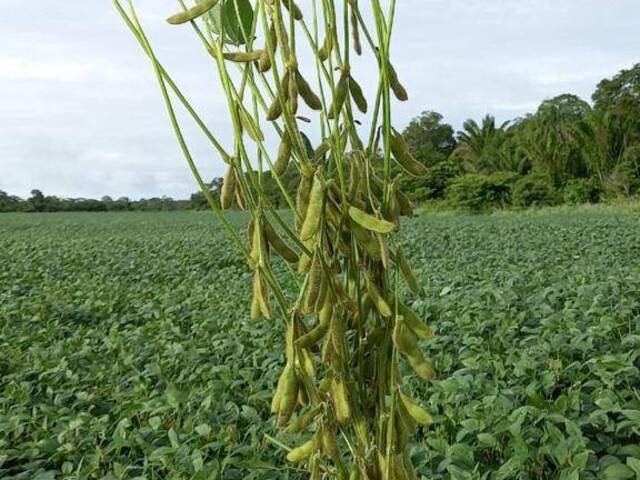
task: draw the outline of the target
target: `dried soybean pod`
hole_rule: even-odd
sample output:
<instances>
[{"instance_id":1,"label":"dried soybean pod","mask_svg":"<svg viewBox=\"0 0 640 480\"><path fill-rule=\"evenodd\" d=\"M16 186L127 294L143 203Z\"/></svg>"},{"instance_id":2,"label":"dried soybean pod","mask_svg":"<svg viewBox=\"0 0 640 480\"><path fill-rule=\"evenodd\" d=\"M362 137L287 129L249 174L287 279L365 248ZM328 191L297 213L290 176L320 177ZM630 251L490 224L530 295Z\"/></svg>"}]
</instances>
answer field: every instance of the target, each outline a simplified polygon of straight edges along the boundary
<instances>
[{"instance_id":1,"label":"dried soybean pod","mask_svg":"<svg viewBox=\"0 0 640 480\"><path fill-rule=\"evenodd\" d=\"M285 370L279 409L278 424L281 426L285 426L288 422L295 408L297 400L299 387L299 381L293 367L288 364Z\"/></svg>"},{"instance_id":2,"label":"dried soybean pod","mask_svg":"<svg viewBox=\"0 0 640 480\"><path fill-rule=\"evenodd\" d=\"M369 275L365 275L367 291L373 303L377 310L382 316L386 318L390 317L392 313L390 308L387 302L383 297L375 283Z\"/></svg>"},{"instance_id":3,"label":"dried soybean pod","mask_svg":"<svg viewBox=\"0 0 640 480\"><path fill-rule=\"evenodd\" d=\"M288 434L293 434L301 432L307 429L314 421L321 411L321 407L318 405L301 415L286 428L285 432Z\"/></svg>"},{"instance_id":4,"label":"dried soybean pod","mask_svg":"<svg viewBox=\"0 0 640 480\"><path fill-rule=\"evenodd\" d=\"M351 26L352 38L354 49L357 55L362 55L362 49L359 30L358 17L356 13L357 1L351 2L351 9L350 16Z\"/></svg>"},{"instance_id":5,"label":"dried soybean pod","mask_svg":"<svg viewBox=\"0 0 640 480\"><path fill-rule=\"evenodd\" d=\"M387 61L387 70L389 75L389 79L390 85L397 99L401 101L408 101L408 95L406 90L400 82L396 71L391 63Z\"/></svg>"},{"instance_id":6,"label":"dried soybean pod","mask_svg":"<svg viewBox=\"0 0 640 480\"><path fill-rule=\"evenodd\" d=\"M297 253L290 248L278 234L269 222L265 220L264 223L264 232L268 242L281 257L290 263L295 263L299 261L299 257Z\"/></svg>"},{"instance_id":7,"label":"dried soybean pod","mask_svg":"<svg viewBox=\"0 0 640 480\"><path fill-rule=\"evenodd\" d=\"M401 134L395 132L391 137L390 145L392 153L399 165L412 175L419 177L423 177L428 174L428 170L426 166L414 158L410 151L409 147L404 140Z\"/></svg>"},{"instance_id":8,"label":"dried soybean pod","mask_svg":"<svg viewBox=\"0 0 640 480\"><path fill-rule=\"evenodd\" d=\"M415 422L424 425L430 425L433 420L431 415L423 408L406 395L401 391L399 391L400 397L403 404L407 411Z\"/></svg>"},{"instance_id":9,"label":"dried soybean pod","mask_svg":"<svg viewBox=\"0 0 640 480\"><path fill-rule=\"evenodd\" d=\"M213 8L218 2L218 0L203 0L191 8L182 12L180 12L168 18L167 22L171 24L182 24L195 19L200 16L204 14Z\"/></svg>"},{"instance_id":10,"label":"dried soybean pod","mask_svg":"<svg viewBox=\"0 0 640 480\"><path fill-rule=\"evenodd\" d=\"M339 423L344 424L348 423L351 418L351 412L346 387L343 381L335 378L332 383L331 392L331 397L335 412L336 419Z\"/></svg>"},{"instance_id":11,"label":"dried soybean pod","mask_svg":"<svg viewBox=\"0 0 640 480\"><path fill-rule=\"evenodd\" d=\"M350 206L348 212L351 219L364 228L371 231L384 234L390 233L396 229L396 225L391 222L378 218L354 206Z\"/></svg>"},{"instance_id":12,"label":"dried soybean pod","mask_svg":"<svg viewBox=\"0 0 640 480\"><path fill-rule=\"evenodd\" d=\"M291 156L291 142L289 134L285 132L282 137L278 151L277 159L273 167L274 172L278 177L284 174L288 167Z\"/></svg>"},{"instance_id":13,"label":"dried soybean pod","mask_svg":"<svg viewBox=\"0 0 640 480\"><path fill-rule=\"evenodd\" d=\"M221 203L222 209L229 209L232 204L234 199L237 186L237 181L234 169L231 165L225 174L220 194Z\"/></svg>"},{"instance_id":14,"label":"dried soybean pod","mask_svg":"<svg viewBox=\"0 0 640 480\"><path fill-rule=\"evenodd\" d=\"M328 118L332 120L339 116L345 101L348 89L348 73L343 71L337 85L335 89L335 95L333 101L328 113Z\"/></svg>"},{"instance_id":15,"label":"dried soybean pod","mask_svg":"<svg viewBox=\"0 0 640 480\"><path fill-rule=\"evenodd\" d=\"M231 61L241 63L245 63L259 60L265 52L264 50L252 50L254 51L240 52L223 52L223 59Z\"/></svg>"},{"instance_id":16,"label":"dried soybean pod","mask_svg":"<svg viewBox=\"0 0 640 480\"><path fill-rule=\"evenodd\" d=\"M404 257L401 250L398 250L396 258L406 282L410 289L417 295L421 293L421 288L417 279L412 270L410 265Z\"/></svg>"},{"instance_id":17,"label":"dried soybean pod","mask_svg":"<svg viewBox=\"0 0 640 480\"><path fill-rule=\"evenodd\" d=\"M309 107L314 110L321 110L322 106L321 102L317 95L313 91L308 83L300 73L299 70L295 72L296 77L298 90L300 95Z\"/></svg>"},{"instance_id":18,"label":"dried soybean pod","mask_svg":"<svg viewBox=\"0 0 640 480\"><path fill-rule=\"evenodd\" d=\"M415 313L408 307L402 302L398 302L398 312L403 318L406 325L414 334L423 339L428 339L433 338L433 331L419 319Z\"/></svg>"},{"instance_id":19,"label":"dried soybean pod","mask_svg":"<svg viewBox=\"0 0 640 480\"><path fill-rule=\"evenodd\" d=\"M304 221L300 230L300 238L303 242L311 238L318 232L322 218L322 213L324 201L325 189L324 184L318 173L314 177L309 197L309 201Z\"/></svg>"},{"instance_id":20,"label":"dried soybean pod","mask_svg":"<svg viewBox=\"0 0 640 480\"><path fill-rule=\"evenodd\" d=\"M287 454L286 458L289 462L296 463L303 461L310 457L313 453L317 451L318 443L315 435L314 438L297 447L292 450Z\"/></svg>"},{"instance_id":21,"label":"dried soybean pod","mask_svg":"<svg viewBox=\"0 0 640 480\"><path fill-rule=\"evenodd\" d=\"M304 17L303 16L302 12L296 3L292 0L282 0L282 2L285 7L293 16L295 20L300 20Z\"/></svg>"},{"instance_id":22,"label":"dried soybean pod","mask_svg":"<svg viewBox=\"0 0 640 480\"><path fill-rule=\"evenodd\" d=\"M359 110L364 114L367 113L368 107L366 99L364 95L361 87L355 79L351 75L348 80L349 86L349 90L354 101Z\"/></svg>"}]
</instances>

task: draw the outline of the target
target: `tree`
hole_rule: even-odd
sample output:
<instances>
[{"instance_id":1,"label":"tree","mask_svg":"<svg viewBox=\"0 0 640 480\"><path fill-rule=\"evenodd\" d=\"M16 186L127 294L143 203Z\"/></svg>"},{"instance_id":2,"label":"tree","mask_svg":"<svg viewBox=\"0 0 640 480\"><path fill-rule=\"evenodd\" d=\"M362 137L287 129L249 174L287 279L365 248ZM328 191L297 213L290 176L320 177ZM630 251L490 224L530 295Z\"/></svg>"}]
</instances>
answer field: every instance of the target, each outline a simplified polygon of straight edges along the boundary
<instances>
[{"instance_id":1,"label":"tree","mask_svg":"<svg viewBox=\"0 0 640 480\"><path fill-rule=\"evenodd\" d=\"M596 109L601 110L611 110L617 107L624 106L636 106L640 105L640 62L627 70L622 70L612 78L602 80L598 85L592 97Z\"/></svg>"},{"instance_id":2,"label":"tree","mask_svg":"<svg viewBox=\"0 0 640 480\"><path fill-rule=\"evenodd\" d=\"M583 154L583 150L581 130L583 123L591 111L589 104L575 95L564 94L542 102L535 115L526 118L519 124L516 141L524 151L533 169L548 175L554 184L559 186L569 178L575 177L579 178L588 176L588 170Z\"/></svg>"},{"instance_id":3,"label":"tree","mask_svg":"<svg viewBox=\"0 0 640 480\"><path fill-rule=\"evenodd\" d=\"M499 170L498 161L498 152L502 145L505 139L505 130L510 122L505 122L497 127L494 116L486 115L479 125L475 120L471 119L464 122L462 131L459 131L457 135L458 144L452 156L461 160L465 170L475 173L491 173Z\"/></svg>"},{"instance_id":4,"label":"tree","mask_svg":"<svg viewBox=\"0 0 640 480\"><path fill-rule=\"evenodd\" d=\"M432 111L425 111L418 117L414 118L402 133L414 156L425 165L432 166L447 159L455 147L456 143L454 136L454 130L452 126L442 122L443 117L440 113Z\"/></svg>"}]
</instances>

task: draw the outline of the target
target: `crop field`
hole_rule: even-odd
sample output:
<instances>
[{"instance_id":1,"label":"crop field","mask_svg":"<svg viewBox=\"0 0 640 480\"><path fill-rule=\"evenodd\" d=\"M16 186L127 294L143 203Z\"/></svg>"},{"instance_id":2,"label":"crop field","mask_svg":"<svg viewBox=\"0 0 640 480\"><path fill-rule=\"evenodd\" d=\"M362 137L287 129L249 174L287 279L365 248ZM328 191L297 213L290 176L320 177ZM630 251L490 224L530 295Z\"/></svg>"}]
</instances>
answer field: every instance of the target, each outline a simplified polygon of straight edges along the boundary
<instances>
[{"instance_id":1,"label":"crop field","mask_svg":"<svg viewBox=\"0 0 640 480\"><path fill-rule=\"evenodd\" d=\"M269 411L271 395L284 360L282 323L249 319L251 272L227 242L210 213L124 213L120 214L8 214L0 216L0 479L306 479L303 469L284 462L285 446L300 443L301 438L280 434ZM640 218L608 209L602 212L552 212L533 215L467 216L423 216L406 222L400 236L426 291L412 306L437 332L435 339L421 343L425 353L432 358L440 378L425 384L406 369L413 395L432 411L434 423L420 432L411 453L421 476L438 479L640 479ZM232 223L244 230L245 216L236 214ZM277 273L288 278L283 264Z\"/></svg>"}]
</instances>

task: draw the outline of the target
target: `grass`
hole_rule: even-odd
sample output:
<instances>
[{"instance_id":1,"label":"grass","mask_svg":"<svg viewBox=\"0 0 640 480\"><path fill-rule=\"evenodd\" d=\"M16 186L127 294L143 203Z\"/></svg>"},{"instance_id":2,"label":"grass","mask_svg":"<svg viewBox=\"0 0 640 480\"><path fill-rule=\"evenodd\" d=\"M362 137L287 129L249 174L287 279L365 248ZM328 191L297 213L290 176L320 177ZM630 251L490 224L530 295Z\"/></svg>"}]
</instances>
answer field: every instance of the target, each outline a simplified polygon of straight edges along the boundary
<instances>
[{"instance_id":1,"label":"grass","mask_svg":"<svg viewBox=\"0 0 640 480\"><path fill-rule=\"evenodd\" d=\"M284 451L265 435L289 446L301 439L280 434L269 413L270 396L282 365L283 335L280 321L248 321L250 272L208 213L133 213L129 214L8 214L0 216L0 337L0 477L10 479L210 479L242 479L305 478L301 471L283 462ZM435 339L422 345L439 371L439 380L424 385L406 372L414 393L434 414L434 425L421 432L412 450L417 469L427 478L459 479L488 478L640 478L640 220L625 208L559 209L485 216L423 216L408 222L402 233L405 249L425 287L425 296L412 306L439 332ZM239 214L232 217L233 226L243 230L245 217Z\"/></svg>"}]
</instances>

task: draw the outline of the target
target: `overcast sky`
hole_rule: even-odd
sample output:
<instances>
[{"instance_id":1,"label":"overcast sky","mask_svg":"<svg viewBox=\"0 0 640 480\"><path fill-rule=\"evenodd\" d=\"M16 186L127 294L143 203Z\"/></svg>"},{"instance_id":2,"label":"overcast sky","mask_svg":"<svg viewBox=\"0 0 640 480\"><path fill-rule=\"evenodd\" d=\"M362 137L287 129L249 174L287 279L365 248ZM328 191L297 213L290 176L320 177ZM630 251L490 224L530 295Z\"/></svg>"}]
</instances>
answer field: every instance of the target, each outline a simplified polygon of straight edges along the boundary
<instances>
[{"instance_id":1,"label":"overcast sky","mask_svg":"<svg viewBox=\"0 0 640 480\"><path fill-rule=\"evenodd\" d=\"M185 197L196 188L169 126L152 70L108 0L68 1L60 2L3 2L0 28L0 189L25 197L33 187L58 196L161 196ZM398 0L393 59L411 98L409 102L395 105L394 122L400 128L425 109L440 111L456 128L468 117L478 118L489 112L502 121L534 110L543 99L570 91L588 100L598 81L640 61L640 1L630 0ZM228 146L229 133L224 102L217 88L211 63L189 28L178 28L167 25L163 19L175 10L175 0L136 0L140 15L161 59L213 129ZM193 129L187 129L196 158L206 178L222 174L225 167ZM373 84L367 82L372 64L359 64L353 70L362 77L365 90L371 92ZM305 11L311 0L298 0ZM370 2L363 0L360 7L365 10Z\"/></svg>"}]
</instances>

